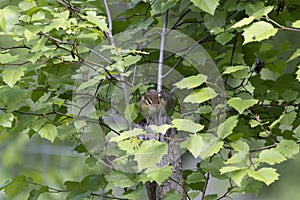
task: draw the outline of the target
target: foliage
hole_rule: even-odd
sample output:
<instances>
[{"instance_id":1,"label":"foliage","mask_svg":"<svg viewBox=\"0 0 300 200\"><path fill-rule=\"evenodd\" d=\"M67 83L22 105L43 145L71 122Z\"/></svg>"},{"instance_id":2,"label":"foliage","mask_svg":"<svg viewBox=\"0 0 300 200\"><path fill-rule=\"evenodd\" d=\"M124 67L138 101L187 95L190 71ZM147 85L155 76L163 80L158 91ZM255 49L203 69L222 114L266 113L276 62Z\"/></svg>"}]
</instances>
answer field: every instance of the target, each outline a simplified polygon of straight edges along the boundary
<instances>
[{"instance_id":1,"label":"foliage","mask_svg":"<svg viewBox=\"0 0 300 200\"><path fill-rule=\"evenodd\" d=\"M17 139L27 134L29 141L38 136L49 141L54 145L60 143L67 145L74 144L74 151L85 154L85 163L90 170L80 181L65 181L61 189L40 182L36 175L16 173L0 186L10 200L25 195L29 200L51 197L52 193L66 194L65 199L107 198L130 199L142 199L146 195L144 186L147 181L161 183L172 175L172 166L157 166L168 149L167 142L140 139L147 133L139 127L131 128L127 123L138 124L142 119L136 102L141 94L157 84L146 80L154 74L138 71L138 67L148 63L150 69L157 68L158 58L163 49L140 48L129 42L133 39L142 44L155 40L152 33L142 35L152 27L163 27L166 22L168 30L178 31L200 43L218 67L219 77L215 78L225 86L224 93L217 83L211 82L210 67L207 56L194 58L197 54L190 49L167 54L162 61L182 76L174 80L165 79L170 90L174 87L178 94L177 104L172 114L172 125L152 126L154 133L165 135L170 127L175 128L179 135L175 139L182 152L190 152L195 158L195 169L184 169L182 186L190 199L202 192L202 199L224 199L234 193L258 193L263 183L269 185L280 178L275 165L292 158L299 153L300 134L299 105L300 100L299 37L300 28L298 16L300 3L294 0L285 1L285 5L275 0L259 1L232 0L226 1L214 0L166 1L132 0L108 1L53 1L35 0L11 1L7 0L0 3L0 72L0 141L4 146L10 142L16 142L15 148L22 148ZM205 194L211 177L229 181L228 188L224 194ZM175 191L169 191L164 199L178 199L179 194ZM184 113L183 104L194 108L190 114ZM113 109L125 114L115 120ZM183 38L173 38L173 45L177 47ZM109 160L113 169L104 165L101 160ZM203 73L197 72L197 64L205 67ZM188 57L203 63L189 62ZM1 163L7 162L3 152ZM126 31L116 39L114 35ZM138 80L132 83L132 76ZM93 109L86 108L92 103ZM91 138L84 137L87 133ZM257 64L263 62L262 67Z\"/></svg>"}]
</instances>

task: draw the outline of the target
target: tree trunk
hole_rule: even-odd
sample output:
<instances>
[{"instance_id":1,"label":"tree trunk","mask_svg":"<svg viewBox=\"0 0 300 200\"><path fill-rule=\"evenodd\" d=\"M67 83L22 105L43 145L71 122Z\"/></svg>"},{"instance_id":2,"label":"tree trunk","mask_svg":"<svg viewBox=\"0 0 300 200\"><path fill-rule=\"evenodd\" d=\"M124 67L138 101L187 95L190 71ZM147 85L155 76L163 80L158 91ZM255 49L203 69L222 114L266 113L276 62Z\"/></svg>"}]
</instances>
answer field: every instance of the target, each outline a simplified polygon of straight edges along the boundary
<instances>
[{"instance_id":1,"label":"tree trunk","mask_svg":"<svg viewBox=\"0 0 300 200\"><path fill-rule=\"evenodd\" d=\"M149 136L148 140L149 139L157 139L163 142L168 142L168 154L164 155L161 161L157 166L161 167L168 165L169 166L173 166L173 173L170 178L166 180L160 185L155 182L150 182L150 181L146 183L146 187L148 198L150 200L162 200L166 193L172 190L179 192L182 200L186 200L186 196L183 187L183 176L181 159L180 154L180 150L174 140L171 139L175 137L175 129L169 129L166 134L165 137L161 137L155 138L154 133L152 133L150 128L145 124L143 127ZM165 118L163 122L167 124L171 123L170 117L162 117ZM166 138L172 138L167 140ZM160 124L155 124L156 125L162 125ZM149 124L153 124L155 123L151 123Z\"/></svg>"}]
</instances>

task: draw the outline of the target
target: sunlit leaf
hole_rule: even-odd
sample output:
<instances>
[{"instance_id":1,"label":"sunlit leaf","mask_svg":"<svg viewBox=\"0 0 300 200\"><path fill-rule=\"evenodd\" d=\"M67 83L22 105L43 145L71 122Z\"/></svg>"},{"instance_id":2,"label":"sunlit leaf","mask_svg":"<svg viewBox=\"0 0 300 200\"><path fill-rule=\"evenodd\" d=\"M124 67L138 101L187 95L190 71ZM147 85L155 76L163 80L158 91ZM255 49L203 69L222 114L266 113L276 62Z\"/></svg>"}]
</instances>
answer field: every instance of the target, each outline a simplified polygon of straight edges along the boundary
<instances>
[{"instance_id":1,"label":"sunlit leaf","mask_svg":"<svg viewBox=\"0 0 300 200\"><path fill-rule=\"evenodd\" d=\"M244 18L236 23L232 26L229 28L236 28L244 26L250 24L255 18L253 16L249 16L251 17Z\"/></svg>"},{"instance_id":2,"label":"sunlit leaf","mask_svg":"<svg viewBox=\"0 0 300 200\"><path fill-rule=\"evenodd\" d=\"M11 113L0 113L0 126L5 127L10 127L12 126L13 118L14 120L14 115Z\"/></svg>"},{"instance_id":3,"label":"sunlit leaf","mask_svg":"<svg viewBox=\"0 0 300 200\"><path fill-rule=\"evenodd\" d=\"M247 69L248 71L248 67L243 65L237 65L239 66L234 66L226 67L225 71L222 73L223 75L226 74L231 74L235 72Z\"/></svg>"},{"instance_id":4,"label":"sunlit leaf","mask_svg":"<svg viewBox=\"0 0 300 200\"><path fill-rule=\"evenodd\" d=\"M126 108L124 112L125 116L125 117L128 121L129 122L133 122L135 120L138 115L139 111L135 103L133 103L129 104Z\"/></svg>"},{"instance_id":5,"label":"sunlit leaf","mask_svg":"<svg viewBox=\"0 0 300 200\"><path fill-rule=\"evenodd\" d=\"M164 133L168 132L166 131L172 127L172 126L168 124L164 124L160 126L152 125L149 126L153 132L154 131L156 133L166 134Z\"/></svg>"},{"instance_id":6,"label":"sunlit leaf","mask_svg":"<svg viewBox=\"0 0 300 200\"><path fill-rule=\"evenodd\" d=\"M234 116L232 116L227 119L226 120L226 121L219 125L217 132L217 135L222 139L223 139L230 135L231 133L232 135L233 130L237 124L238 122L238 116L236 115Z\"/></svg>"},{"instance_id":7,"label":"sunlit leaf","mask_svg":"<svg viewBox=\"0 0 300 200\"><path fill-rule=\"evenodd\" d=\"M288 60L288 62L293 60L300 56L300 49L297 49L293 54Z\"/></svg>"},{"instance_id":8,"label":"sunlit leaf","mask_svg":"<svg viewBox=\"0 0 300 200\"><path fill-rule=\"evenodd\" d=\"M192 154L195 158L200 157L203 159L205 159L219 152L222 147L224 143L218 139L218 138L211 134L194 134L186 141L181 144L181 146L187 148Z\"/></svg>"},{"instance_id":9,"label":"sunlit leaf","mask_svg":"<svg viewBox=\"0 0 300 200\"><path fill-rule=\"evenodd\" d=\"M102 30L108 32L109 32L105 19L103 16L97 15L95 11L87 11L85 16L83 17L85 18L89 21L97 26Z\"/></svg>"},{"instance_id":10,"label":"sunlit leaf","mask_svg":"<svg viewBox=\"0 0 300 200\"><path fill-rule=\"evenodd\" d=\"M262 162L263 162L273 165L276 163L280 163L286 160L286 159L282 154L277 151L273 149L266 149L268 150L264 150L260 152L259 156L259 160Z\"/></svg>"},{"instance_id":11,"label":"sunlit leaf","mask_svg":"<svg viewBox=\"0 0 300 200\"><path fill-rule=\"evenodd\" d=\"M296 79L300 82L300 65L298 65L298 70L296 71L296 75L297 75Z\"/></svg>"},{"instance_id":12,"label":"sunlit leaf","mask_svg":"<svg viewBox=\"0 0 300 200\"><path fill-rule=\"evenodd\" d=\"M299 153L299 146L295 141L291 140L281 140L279 144L276 146L275 150L279 152L283 155L288 158L292 158L297 154Z\"/></svg>"},{"instance_id":13,"label":"sunlit leaf","mask_svg":"<svg viewBox=\"0 0 300 200\"><path fill-rule=\"evenodd\" d=\"M214 98L218 95L217 94L213 89L209 88L202 88L200 89L195 91L189 95L184 99L184 102L189 103L201 103Z\"/></svg>"},{"instance_id":14,"label":"sunlit leaf","mask_svg":"<svg viewBox=\"0 0 300 200\"><path fill-rule=\"evenodd\" d=\"M218 34L216 38L216 41L223 45L224 45L230 41L234 36L234 34L226 32L220 34Z\"/></svg>"},{"instance_id":15,"label":"sunlit leaf","mask_svg":"<svg viewBox=\"0 0 300 200\"><path fill-rule=\"evenodd\" d=\"M46 139L53 143L55 139L58 135L57 129L55 125L51 124L47 124L45 125L40 129L39 134L41 137Z\"/></svg>"},{"instance_id":16,"label":"sunlit leaf","mask_svg":"<svg viewBox=\"0 0 300 200\"><path fill-rule=\"evenodd\" d=\"M144 173L147 175L148 180L152 181L156 181L159 185L165 180L169 178L172 174L173 173L172 170L173 167L171 166L165 166L161 167L156 167L147 169Z\"/></svg>"},{"instance_id":17,"label":"sunlit leaf","mask_svg":"<svg viewBox=\"0 0 300 200\"><path fill-rule=\"evenodd\" d=\"M202 84L207 80L207 76L200 74L199 74L195 76L190 76L185 78L178 82L174 84L177 88L182 89L186 88L189 89L194 88L201 85Z\"/></svg>"},{"instance_id":18,"label":"sunlit leaf","mask_svg":"<svg viewBox=\"0 0 300 200\"><path fill-rule=\"evenodd\" d=\"M232 171L231 173L231 177L236 184L240 187L241 187L242 183L242 181L247 174L247 169L242 169L240 170Z\"/></svg>"},{"instance_id":19,"label":"sunlit leaf","mask_svg":"<svg viewBox=\"0 0 300 200\"><path fill-rule=\"evenodd\" d=\"M191 120L187 119L175 119L173 120L172 121L172 122L175 128L179 129L178 130L194 133L196 133L203 129L204 127L203 125L199 124L196 123Z\"/></svg>"},{"instance_id":20,"label":"sunlit leaf","mask_svg":"<svg viewBox=\"0 0 300 200\"><path fill-rule=\"evenodd\" d=\"M235 171L243 169L243 167L231 166L225 166L220 169L221 174L222 174Z\"/></svg>"},{"instance_id":21,"label":"sunlit leaf","mask_svg":"<svg viewBox=\"0 0 300 200\"><path fill-rule=\"evenodd\" d=\"M191 136L185 143L187 143L187 148L192 154L196 159L200 154L201 150L202 145L203 147L204 140L203 142L203 138L202 136L198 134L195 134Z\"/></svg>"},{"instance_id":22,"label":"sunlit leaf","mask_svg":"<svg viewBox=\"0 0 300 200\"><path fill-rule=\"evenodd\" d=\"M300 28L300 20L296 20L298 21L293 22L292 26L296 28Z\"/></svg>"},{"instance_id":23,"label":"sunlit leaf","mask_svg":"<svg viewBox=\"0 0 300 200\"><path fill-rule=\"evenodd\" d=\"M134 160L136 160L138 164L138 171L140 171L146 168L148 168L155 167L157 163L159 163L161 160L163 155L168 153L168 147L167 143L162 143L158 141L154 140L149 140L143 142L138 150L136 151Z\"/></svg>"},{"instance_id":24,"label":"sunlit leaf","mask_svg":"<svg viewBox=\"0 0 300 200\"><path fill-rule=\"evenodd\" d=\"M239 114L241 114L248 108L249 108L254 105L258 103L258 100L254 99L243 99L239 97L234 97L230 99L227 102L229 105L239 112Z\"/></svg>"},{"instance_id":25,"label":"sunlit leaf","mask_svg":"<svg viewBox=\"0 0 300 200\"><path fill-rule=\"evenodd\" d=\"M18 60L19 56L20 55L14 55L14 56L9 53L2 53L4 54L0 54L0 62L1 64L5 64L13 62Z\"/></svg>"},{"instance_id":26,"label":"sunlit leaf","mask_svg":"<svg viewBox=\"0 0 300 200\"><path fill-rule=\"evenodd\" d=\"M243 44L246 44L251 42L260 41L270 38L270 37L275 35L277 33L278 29L273 27L272 24L262 21L254 23L251 26L244 29L244 33L241 35L243 35L245 39Z\"/></svg>"},{"instance_id":27,"label":"sunlit leaf","mask_svg":"<svg viewBox=\"0 0 300 200\"><path fill-rule=\"evenodd\" d=\"M275 181L278 180L279 175L276 171L276 169L272 168L262 168L256 171L252 170L248 170L248 175L253 178L260 181L264 182L267 185L269 185Z\"/></svg>"},{"instance_id":28,"label":"sunlit leaf","mask_svg":"<svg viewBox=\"0 0 300 200\"><path fill-rule=\"evenodd\" d=\"M18 81L19 81L24 74L25 68L21 67L8 67L10 68L5 68L3 72L3 77L2 77L5 83L11 87L13 87L17 82Z\"/></svg>"},{"instance_id":29,"label":"sunlit leaf","mask_svg":"<svg viewBox=\"0 0 300 200\"><path fill-rule=\"evenodd\" d=\"M124 64L126 67L136 63L141 59L141 56L137 55L133 56L131 55L129 55L125 57L124 60Z\"/></svg>"},{"instance_id":30,"label":"sunlit leaf","mask_svg":"<svg viewBox=\"0 0 300 200\"><path fill-rule=\"evenodd\" d=\"M112 142L116 142L120 141L133 137L140 135L145 134L145 131L143 129L135 128L133 130L125 131L119 134L121 135L113 137L109 140Z\"/></svg>"},{"instance_id":31,"label":"sunlit leaf","mask_svg":"<svg viewBox=\"0 0 300 200\"><path fill-rule=\"evenodd\" d=\"M198 7L202 10L212 15L214 15L214 13L216 9L219 4L219 0L191 0L194 4L194 5Z\"/></svg>"}]
</instances>

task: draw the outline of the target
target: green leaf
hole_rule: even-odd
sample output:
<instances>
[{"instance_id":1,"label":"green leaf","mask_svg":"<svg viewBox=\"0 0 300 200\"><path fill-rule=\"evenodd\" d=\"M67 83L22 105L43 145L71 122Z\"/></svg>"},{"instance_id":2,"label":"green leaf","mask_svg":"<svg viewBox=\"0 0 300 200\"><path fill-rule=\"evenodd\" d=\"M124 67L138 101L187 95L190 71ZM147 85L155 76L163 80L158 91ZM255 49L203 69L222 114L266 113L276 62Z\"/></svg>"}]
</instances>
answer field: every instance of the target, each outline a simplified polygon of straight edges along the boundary
<instances>
[{"instance_id":1,"label":"green leaf","mask_svg":"<svg viewBox=\"0 0 300 200\"><path fill-rule=\"evenodd\" d=\"M234 34L226 32L224 32L222 33L217 35L216 37L216 41L223 45L224 45L230 41L234 36Z\"/></svg>"},{"instance_id":2,"label":"green leaf","mask_svg":"<svg viewBox=\"0 0 300 200\"><path fill-rule=\"evenodd\" d=\"M300 28L300 20L296 20L298 21L293 22L292 27L299 28Z\"/></svg>"},{"instance_id":3,"label":"green leaf","mask_svg":"<svg viewBox=\"0 0 300 200\"><path fill-rule=\"evenodd\" d=\"M216 194L209 194L211 195L206 195L204 199L205 200L217 200L218 199L218 195Z\"/></svg>"},{"instance_id":4,"label":"green leaf","mask_svg":"<svg viewBox=\"0 0 300 200\"><path fill-rule=\"evenodd\" d=\"M14 118L14 115L10 113L0 113L0 126L4 127L8 127L8 128L12 127L12 123Z\"/></svg>"},{"instance_id":5,"label":"green leaf","mask_svg":"<svg viewBox=\"0 0 300 200\"><path fill-rule=\"evenodd\" d=\"M126 108L124 112L126 120L131 123L132 122L137 118L139 111L137 105L136 107L136 103L133 103L129 104Z\"/></svg>"},{"instance_id":6,"label":"green leaf","mask_svg":"<svg viewBox=\"0 0 300 200\"><path fill-rule=\"evenodd\" d=\"M285 126L289 126L294 122L297 117L297 112L295 111L291 111L293 112L285 113L282 115L283 116L279 118L281 119L280 122L281 124Z\"/></svg>"},{"instance_id":7,"label":"green leaf","mask_svg":"<svg viewBox=\"0 0 300 200\"><path fill-rule=\"evenodd\" d=\"M138 171L140 171L146 168L148 168L155 167L157 163L159 163L161 160L163 155L168 153L168 147L167 143L162 143L158 141L154 140L148 140L150 141L145 141L141 144L140 148L136 151L134 160L136 160L138 164Z\"/></svg>"},{"instance_id":8,"label":"green leaf","mask_svg":"<svg viewBox=\"0 0 300 200\"><path fill-rule=\"evenodd\" d=\"M222 141L218 141L218 139L216 138L212 138L207 141L205 137L204 140L205 144L204 142L203 148L202 146L201 149L200 156L202 159L206 159L216 154L220 151L224 144L224 142Z\"/></svg>"},{"instance_id":9,"label":"green leaf","mask_svg":"<svg viewBox=\"0 0 300 200\"><path fill-rule=\"evenodd\" d=\"M242 151L249 152L249 145L245 142L240 140L236 140L238 141L232 142L231 141L230 146L236 151Z\"/></svg>"},{"instance_id":10,"label":"green leaf","mask_svg":"<svg viewBox=\"0 0 300 200\"><path fill-rule=\"evenodd\" d=\"M5 8L1 9L0 10L0 27L3 31L7 33L13 31L13 28L14 30L16 24L19 23L19 11L17 6L6 6ZM1 61L2 63L2 58Z\"/></svg>"},{"instance_id":11,"label":"green leaf","mask_svg":"<svg viewBox=\"0 0 300 200\"><path fill-rule=\"evenodd\" d=\"M30 191L30 194L27 200L37 200L40 195L44 193L49 191L49 188L47 186L43 186L38 190L34 189Z\"/></svg>"},{"instance_id":12,"label":"green leaf","mask_svg":"<svg viewBox=\"0 0 300 200\"><path fill-rule=\"evenodd\" d=\"M232 116L227 119L226 120L226 121L219 125L217 132L217 135L220 137L218 138L224 139L228 136L232 134L234 127L237 125L238 121L238 116L236 115L234 116Z\"/></svg>"},{"instance_id":13,"label":"green leaf","mask_svg":"<svg viewBox=\"0 0 300 200\"><path fill-rule=\"evenodd\" d=\"M57 131L57 127L55 125L51 124L47 124L45 125L40 129L39 134L41 137L46 139L52 142L53 143L55 139L58 135Z\"/></svg>"},{"instance_id":14,"label":"green leaf","mask_svg":"<svg viewBox=\"0 0 300 200\"><path fill-rule=\"evenodd\" d=\"M179 194L179 192L175 190L170 190L170 191L166 193L163 199L166 200L172 200L181 199L181 194Z\"/></svg>"},{"instance_id":15,"label":"green leaf","mask_svg":"<svg viewBox=\"0 0 300 200\"><path fill-rule=\"evenodd\" d=\"M187 143L187 148L192 154L196 159L200 154L202 149L201 148L204 144L203 138L202 136L198 134L196 134L192 135L187 141L184 142Z\"/></svg>"},{"instance_id":16,"label":"green leaf","mask_svg":"<svg viewBox=\"0 0 300 200\"><path fill-rule=\"evenodd\" d=\"M188 103L201 103L214 98L218 95L217 94L213 89L209 88L202 88L193 92L184 99L183 102Z\"/></svg>"},{"instance_id":17,"label":"green leaf","mask_svg":"<svg viewBox=\"0 0 300 200\"><path fill-rule=\"evenodd\" d=\"M219 4L219 0L191 0L195 6L199 7L202 10L212 15L214 15L214 13L216 9Z\"/></svg>"},{"instance_id":18,"label":"green leaf","mask_svg":"<svg viewBox=\"0 0 300 200\"><path fill-rule=\"evenodd\" d=\"M4 82L11 87L12 87L17 83L15 82L19 81L24 74L25 68L21 67L8 67L10 68L5 68L3 72L3 77L2 77Z\"/></svg>"},{"instance_id":19,"label":"green leaf","mask_svg":"<svg viewBox=\"0 0 300 200\"><path fill-rule=\"evenodd\" d=\"M258 100L254 99L243 99L239 97L234 97L227 101L227 103L241 114L248 108L249 108L254 105L258 103Z\"/></svg>"},{"instance_id":20,"label":"green leaf","mask_svg":"<svg viewBox=\"0 0 300 200\"><path fill-rule=\"evenodd\" d=\"M259 157L259 161L262 162L269 163L267 164L274 165L276 163L280 163L286 160L286 159L282 154L277 151L273 149L266 149L268 150L264 150L260 152Z\"/></svg>"},{"instance_id":21,"label":"green leaf","mask_svg":"<svg viewBox=\"0 0 300 200\"><path fill-rule=\"evenodd\" d=\"M164 166L162 167L156 167L147 169L144 173L145 174L146 174L149 181L155 181L160 185L162 185L160 184L171 176L173 172L172 171L172 166Z\"/></svg>"},{"instance_id":22,"label":"green leaf","mask_svg":"<svg viewBox=\"0 0 300 200\"><path fill-rule=\"evenodd\" d=\"M223 174L230 172L237 171L238 170L245 169L243 167L231 166L225 166L220 169L220 173Z\"/></svg>"},{"instance_id":23,"label":"green leaf","mask_svg":"<svg viewBox=\"0 0 300 200\"><path fill-rule=\"evenodd\" d=\"M274 6L266 6L268 7L263 7L263 8L253 13L252 16L256 17L255 18L255 19L259 19L264 16L266 16L273 10Z\"/></svg>"},{"instance_id":24,"label":"green leaf","mask_svg":"<svg viewBox=\"0 0 300 200\"><path fill-rule=\"evenodd\" d=\"M205 182L205 178L203 174L201 173L203 172L197 171L196 172L192 172L192 173L188 175L185 182L188 184L203 182Z\"/></svg>"},{"instance_id":25,"label":"green leaf","mask_svg":"<svg viewBox=\"0 0 300 200\"><path fill-rule=\"evenodd\" d=\"M26 180L26 177L22 175L21 175L13 178L12 182L9 183L4 189L4 190L6 194L9 198L10 199L14 199L17 195L28 187L28 184Z\"/></svg>"},{"instance_id":26,"label":"green leaf","mask_svg":"<svg viewBox=\"0 0 300 200\"><path fill-rule=\"evenodd\" d=\"M240 170L232 171L231 173L231 177L236 184L240 187L241 187L243 178L247 175L247 171L249 170L246 169L242 169Z\"/></svg>"},{"instance_id":27,"label":"green leaf","mask_svg":"<svg viewBox=\"0 0 300 200\"><path fill-rule=\"evenodd\" d=\"M129 131L125 131L119 134L121 135L114 137L113 136L110 140L110 142L116 142L124 140L129 138L138 136L139 135L145 134L145 131L143 129L135 128L134 129Z\"/></svg>"},{"instance_id":28,"label":"green leaf","mask_svg":"<svg viewBox=\"0 0 300 200\"><path fill-rule=\"evenodd\" d=\"M170 0L166 1L162 0L156 0L155 2L154 0L154 4L150 7L152 8L151 13L152 16L157 15L155 14L163 13L168 9L173 7L177 4L179 0Z\"/></svg>"},{"instance_id":29,"label":"green leaf","mask_svg":"<svg viewBox=\"0 0 300 200\"><path fill-rule=\"evenodd\" d=\"M141 184L140 184L132 190L128 189L127 191L122 194L122 198L123 197L129 200L135 200L144 199L145 197L145 187Z\"/></svg>"},{"instance_id":30,"label":"green leaf","mask_svg":"<svg viewBox=\"0 0 300 200\"><path fill-rule=\"evenodd\" d=\"M105 76L103 75L98 75L87 81L82 83L78 88L78 91L83 90L89 87L96 87L100 82L100 81L105 79Z\"/></svg>"},{"instance_id":31,"label":"green leaf","mask_svg":"<svg viewBox=\"0 0 300 200\"><path fill-rule=\"evenodd\" d=\"M197 124L191 120L187 119L174 119L173 121L172 119L173 126L179 130L193 133L197 133L198 132L204 128L204 126L200 124Z\"/></svg>"},{"instance_id":32,"label":"green leaf","mask_svg":"<svg viewBox=\"0 0 300 200\"><path fill-rule=\"evenodd\" d=\"M240 65L236 66L232 66L226 67L225 71L222 73L223 75L226 74L231 74L235 72L247 69L248 71L248 66Z\"/></svg>"},{"instance_id":33,"label":"green leaf","mask_svg":"<svg viewBox=\"0 0 300 200\"><path fill-rule=\"evenodd\" d=\"M136 63L141 59L141 56L137 55L133 56L134 55L129 55L125 57L124 60L124 65L127 67Z\"/></svg>"},{"instance_id":34,"label":"green leaf","mask_svg":"<svg viewBox=\"0 0 300 200\"><path fill-rule=\"evenodd\" d=\"M45 27L44 31L47 32L49 32L54 29L59 30L59 29L66 30L68 30L66 29L70 26L70 22L68 21L64 18L56 18L54 19L53 19L51 24Z\"/></svg>"},{"instance_id":35,"label":"green leaf","mask_svg":"<svg viewBox=\"0 0 300 200\"><path fill-rule=\"evenodd\" d=\"M15 55L13 56L9 53L2 53L4 54L0 54L0 62L1 64L5 64L13 62L18 60L19 59L19 55Z\"/></svg>"},{"instance_id":36,"label":"green leaf","mask_svg":"<svg viewBox=\"0 0 300 200\"><path fill-rule=\"evenodd\" d=\"M240 151L238 152L233 154L232 157L231 157L224 163L227 164L233 164L240 163L244 162L248 153L249 152L244 151Z\"/></svg>"},{"instance_id":37,"label":"green leaf","mask_svg":"<svg viewBox=\"0 0 300 200\"><path fill-rule=\"evenodd\" d=\"M109 184L113 184L113 187L119 186L120 187L130 187L136 184L136 176L133 174L127 173L120 171L112 170L114 171L109 172L108 174L104 176L106 180ZM108 187L110 187L109 185Z\"/></svg>"},{"instance_id":38,"label":"green leaf","mask_svg":"<svg viewBox=\"0 0 300 200\"><path fill-rule=\"evenodd\" d=\"M299 153L299 146L295 141L291 140L281 140L280 142L275 149L275 150L279 152L287 158L292 158L297 154Z\"/></svg>"},{"instance_id":39,"label":"green leaf","mask_svg":"<svg viewBox=\"0 0 300 200\"><path fill-rule=\"evenodd\" d=\"M28 1L24 0L25 1L21 1L18 5L18 6L22 11L26 11L31 9L32 8L36 7L36 5L37 7L36 2L32 1Z\"/></svg>"},{"instance_id":40,"label":"green leaf","mask_svg":"<svg viewBox=\"0 0 300 200\"><path fill-rule=\"evenodd\" d=\"M282 95L281 95L283 99L287 102L292 102L296 100L298 96L299 92L291 89L288 89L284 91Z\"/></svg>"},{"instance_id":41,"label":"green leaf","mask_svg":"<svg viewBox=\"0 0 300 200\"><path fill-rule=\"evenodd\" d=\"M300 65L298 65L298 70L296 72L296 76L297 74L296 78L300 83Z\"/></svg>"},{"instance_id":42,"label":"green leaf","mask_svg":"<svg viewBox=\"0 0 300 200\"><path fill-rule=\"evenodd\" d=\"M300 49L297 49L293 54L288 60L288 62L291 61L300 56Z\"/></svg>"},{"instance_id":43,"label":"green leaf","mask_svg":"<svg viewBox=\"0 0 300 200\"><path fill-rule=\"evenodd\" d=\"M273 36L277 33L278 29L273 27L272 24L262 21L254 23L251 26L244 29L244 33L241 35L243 35L245 39L243 45L252 42L257 41L261 41L267 39L272 36Z\"/></svg>"},{"instance_id":44,"label":"green leaf","mask_svg":"<svg viewBox=\"0 0 300 200\"><path fill-rule=\"evenodd\" d=\"M255 18L253 16L249 16L251 17L244 18L236 23L232 26L229 28L236 28L244 26L250 24Z\"/></svg>"},{"instance_id":45,"label":"green leaf","mask_svg":"<svg viewBox=\"0 0 300 200\"><path fill-rule=\"evenodd\" d=\"M218 138L211 134L194 134L187 140L181 144L182 149L183 148L186 147L192 154L195 158L200 157L203 159L205 159L219 152L222 147L224 143L223 142L218 140Z\"/></svg>"},{"instance_id":46,"label":"green leaf","mask_svg":"<svg viewBox=\"0 0 300 200\"><path fill-rule=\"evenodd\" d=\"M160 126L153 125L149 125L149 126L153 132L157 133L157 134L159 133L164 134L168 131L167 130L171 128L172 126L168 124L164 124Z\"/></svg>"},{"instance_id":47,"label":"green leaf","mask_svg":"<svg viewBox=\"0 0 300 200\"><path fill-rule=\"evenodd\" d=\"M83 17L86 19L90 22L96 25L97 26L103 31L109 32L106 22L104 17L100 16L97 16L96 12L94 11L87 11L86 13L87 15Z\"/></svg>"},{"instance_id":48,"label":"green leaf","mask_svg":"<svg viewBox=\"0 0 300 200\"><path fill-rule=\"evenodd\" d=\"M276 171L276 169L272 168L262 168L257 171L252 170L248 170L248 176L249 176L255 179L263 182L267 185L269 185L275 181L278 180L279 175Z\"/></svg>"},{"instance_id":49,"label":"green leaf","mask_svg":"<svg viewBox=\"0 0 300 200\"><path fill-rule=\"evenodd\" d=\"M178 82L174 84L177 88L182 89L186 88L189 89L197 87L204 83L207 79L207 76L200 74L199 74L195 76L190 76L185 78Z\"/></svg>"},{"instance_id":50,"label":"green leaf","mask_svg":"<svg viewBox=\"0 0 300 200\"><path fill-rule=\"evenodd\" d=\"M123 141L119 141L117 144L118 146L121 150L126 151L127 154L131 154L135 152L136 151L136 147L135 149L134 145L132 145L131 140L125 140Z\"/></svg>"}]
</instances>

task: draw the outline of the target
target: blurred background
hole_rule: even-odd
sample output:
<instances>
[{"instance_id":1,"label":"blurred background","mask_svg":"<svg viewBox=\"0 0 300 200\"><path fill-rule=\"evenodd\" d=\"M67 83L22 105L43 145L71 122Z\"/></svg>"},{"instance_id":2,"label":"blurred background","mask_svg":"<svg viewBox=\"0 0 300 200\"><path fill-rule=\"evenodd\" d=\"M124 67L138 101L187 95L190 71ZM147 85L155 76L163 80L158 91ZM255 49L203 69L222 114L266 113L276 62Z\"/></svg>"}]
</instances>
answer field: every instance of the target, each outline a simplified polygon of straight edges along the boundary
<instances>
[{"instance_id":1,"label":"blurred background","mask_svg":"<svg viewBox=\"0 0 300 200\"><path fill-rule=\"evenodd\" d=\"M58 139L52 144L36 135L30 140L26 134L20 134L12 136L5 133L0 133L0 185L11 179L12 177L23 174L32 177L34 182L60 189L64 189L64 181L80 181L90 172L85 162L85 155L73 151L74 144L61 143ZM262 189L258 195L248 194L235 194L231 195L232 199L237 200L296 200L300 195L299 184L300 174L299 172L300 160L299 154L294 160L290 160L276 166L280 175L280 180L272 184L268 187L264 185ZM212 178L209 183L208 192L212 194L217 193L220 195L227 191L226 182L218 181ZM65 198L68 193L57 193L51 194L45 193L40 196L38 200L60 200ZM29 190L25 191L16 197L17 200L23 200L28 198L30 190L36 188L32 185ZM6 200L4 193L0 191L0 200Z\"/></svg>"}]
</instances>

